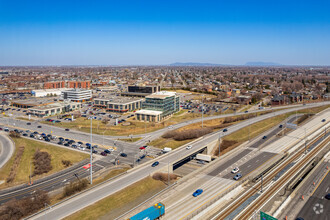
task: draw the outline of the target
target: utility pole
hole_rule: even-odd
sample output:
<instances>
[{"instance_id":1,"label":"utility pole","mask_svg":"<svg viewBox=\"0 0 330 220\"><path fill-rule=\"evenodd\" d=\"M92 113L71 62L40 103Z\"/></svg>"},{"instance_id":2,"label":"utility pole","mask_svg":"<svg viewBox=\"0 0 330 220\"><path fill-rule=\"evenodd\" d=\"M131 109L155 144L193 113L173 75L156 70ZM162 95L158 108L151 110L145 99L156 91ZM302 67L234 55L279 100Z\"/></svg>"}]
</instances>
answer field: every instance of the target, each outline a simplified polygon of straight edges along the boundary
<instances>
[{"instance_id":1,"label":"utility pole","mask_svg":"<svg viewBox=\"0 0 330 220\"><path fill-rule=\"evenodd\" d=\"M91 123L90 127L91 137L90 136L91 141L90 154L90 183L92 186L92 162L93 154L92 156L93 151L92 142L92 119L93 119L91 116Z\"/></svg>"},{"instance_id":2,"label":"utility pole","mask_svg":"<svg viewBox=\"0 0 330 220\"><path fill-rule=\"evenodd\" d=\"M261 194L263 191L263 174L261 174Z\"/></svg>"},{"instance_id":3,"label":"utility pole","mask_svg":"<svg viewBox=\"0 0 330 220\"><path fill-rule=\"evenodd\" d=\"M202 95L202 111L201 109L202 115L202 129L203 127L203 113L204 115L203 110L204 106L203 103L203 99L204 95Z\"/></svg>"},{"instance_id":4,"label":"utility pole","mask_svg":"<svg viewBox=\"0 0 330 220\"><path fill-rule=\"evenodd\" d=\"M170 181L169 168L169 160L168 162L168 185L170 185Z\"/></svg>"},{"instance_id":5,"label":"utility pole","mask_svg":"<svg viewBox=\"0 0 330 220\"><path fill-rule=\"evenodd\" d=\"M307 148L306 144L307 145L306 141L307 143L306 136L306 128L304 128L305 132L305 154L307 154L306 146Z\"/></svg>"},{"instance_id":6,"label":"utility pole","mask_svg":"<svg viewBox=\"0 0 330 220\"><path fill-rule=\"evenodd\" d=\"M220 154L221 140L221 131L219 134L219 156L220 158Z\"/></svg>"}]
</instances>

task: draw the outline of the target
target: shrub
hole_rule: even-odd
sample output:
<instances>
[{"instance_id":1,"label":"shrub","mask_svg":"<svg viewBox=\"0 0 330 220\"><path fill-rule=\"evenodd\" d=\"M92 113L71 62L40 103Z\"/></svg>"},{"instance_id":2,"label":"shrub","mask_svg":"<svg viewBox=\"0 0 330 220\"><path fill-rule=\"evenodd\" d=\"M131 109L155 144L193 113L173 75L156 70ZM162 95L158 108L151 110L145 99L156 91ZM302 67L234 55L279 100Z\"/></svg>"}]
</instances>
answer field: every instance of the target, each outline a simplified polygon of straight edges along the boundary
<instances>
[{"instance_id":1,"label":"shrub","mask_svg":"<svg viewBox=\"0 0 330 220\"><path fill-rule=\"evenodd\" d=\"M33 165L34 163L34 169L33 176L38 175L49 172L52 168L51 161L51 155L47 152L41 152L38 148L34 155L34 160Z\"/></svg>"},{"instance_id":2,"label":"shrub","mask_svg":"<svg viewBox=\"0 0 330 220\"><path fill-rule=\"evenodd\" d=\"M15 178L18 167L20 163L20 161L24 152L25 147L23 146L22 146L18 148L13 164L10 171L9 175L6 180L7 184L8 183L12 182Z\"/></svg>"},{"instance_id":3,"label":"shrub","mask_svg":"<svg viewBox=\"0 0 330 220\"><path fill-rule=\"evenodd\" d=\"M72 182L64 188L63 195L62 197L64 198L65 197L70 196L85 189L86 187L87 189L88 184L88 180L86 179L82 179L84 180L76 181Z\"/></svg>"},{"instance_id":4,"label":"shrub","mask_svg":"<svg viewBox=\"0 0 330 220\"><path fill-rule=\"evenodd\" d=\"M72 162L68 160L62 160L62 164L66 167L68 167L72 165Z\"/></svg>"},{"instance_id":5,"label":"shrub","mask_svg":"<svg viewBox=\"0 0 330 220\"><path fill-rule=\"evenodd\" d=\"M14 131L10 131L9 136L13 138L20 138L21 137L20 133L18 133Z\"/></svg>"},{"instance_id":6,"label":"shrub","mask_svg":"<svg viewBox=\"0 0 330 220\"><path fill-rule=\"evenodd\" d=\"M167 182L169 178L171 180L176 180L178 176L176 174L172 174L174 173L168 175L168 173L156 173L154 174L153 174L152 178L156 180L161 180L159 181Z\"/></svg>"},{"instance_id":7,"label":"shrub","mask_svg":"<svg viewBox=\"0 0 330 220\"><path fill-rule=\"evenodd\" d=\"M14 199L1 205L0 214L0 219L3 220L18 220L24 217L36 212L44 207L45 207L46 202L48 205L50 202L49 197L47 193L43 191L36 191L32 196L19 200Z\"/></svg>"}]
</instances>

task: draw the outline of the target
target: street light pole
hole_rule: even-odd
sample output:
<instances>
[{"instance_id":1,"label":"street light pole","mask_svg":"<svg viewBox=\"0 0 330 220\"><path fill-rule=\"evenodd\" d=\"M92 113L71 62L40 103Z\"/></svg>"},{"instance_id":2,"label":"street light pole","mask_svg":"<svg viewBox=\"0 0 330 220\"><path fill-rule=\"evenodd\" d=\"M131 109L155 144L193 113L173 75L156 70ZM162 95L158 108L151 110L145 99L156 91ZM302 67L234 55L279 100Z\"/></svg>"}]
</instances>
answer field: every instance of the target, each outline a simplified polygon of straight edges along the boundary
<instances>
[{"instance_id":1,"label":"street light pole","mask_svg":"<svg viewBox=\"0 0 330 220\"><path fill-rule=\"evenodd\" d=\"M219 156L220 158L220 154L221 140L221 131L219 134Z\"/></svg>"},{"instance_id":2,"label":"street light pole","mask_svg":"<svg viewBox=\"0 0 330 220\"><path fill-rule=\"evenodd\" d=\"M204 115L203 109L204 105L203 104L203 99L204 95L202 95L202 111L201 109L202 115L202 129L203 127L203 113Z\"/></svg>"},{"instance_id":3,"label":"street light pole","mask_svg":"<svg viewBox=\"0 0 330 220\"><path fill-rule=\"evenodd\" d=\"M90 183L92 186L92 156L93 158L92 154L93 152L92 148L93 150L92 143L92 119L93 119L91 116L91 122L90 129L91 135L90 140L91 140L90 155Z\"/></svg>"}]
</instances>

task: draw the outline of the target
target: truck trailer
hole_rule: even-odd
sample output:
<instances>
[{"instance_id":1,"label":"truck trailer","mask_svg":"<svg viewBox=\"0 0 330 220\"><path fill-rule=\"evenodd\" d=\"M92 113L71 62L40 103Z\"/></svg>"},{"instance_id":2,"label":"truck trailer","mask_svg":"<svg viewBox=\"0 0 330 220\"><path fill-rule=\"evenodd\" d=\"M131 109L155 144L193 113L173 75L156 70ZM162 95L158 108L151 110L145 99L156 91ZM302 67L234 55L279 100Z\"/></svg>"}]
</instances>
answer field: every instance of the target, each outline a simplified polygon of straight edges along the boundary
<instances>
[{"instance_id":1,"label":"truck trailer","mask_svg":"<svg viewBox=\"0 0 330 220\"><path fill-rule=\"evenodd\" d=\"M158 219L165 214L165 208L164 204L160 203L156 203L155 205L144 210L128 219L129 220L151 220Z\"/></svg>"},{"instance_id":2,"label":"truck trailer","mask_svg":"<svg viewBox=\"0 0 330 220\"><path fill-rule=\"evenodd\" d=\"M212 158L210 155L201 154L197 154L196 157L197 160L201 160L209 162L213 159Z\"/></svg>"}]
</instances>

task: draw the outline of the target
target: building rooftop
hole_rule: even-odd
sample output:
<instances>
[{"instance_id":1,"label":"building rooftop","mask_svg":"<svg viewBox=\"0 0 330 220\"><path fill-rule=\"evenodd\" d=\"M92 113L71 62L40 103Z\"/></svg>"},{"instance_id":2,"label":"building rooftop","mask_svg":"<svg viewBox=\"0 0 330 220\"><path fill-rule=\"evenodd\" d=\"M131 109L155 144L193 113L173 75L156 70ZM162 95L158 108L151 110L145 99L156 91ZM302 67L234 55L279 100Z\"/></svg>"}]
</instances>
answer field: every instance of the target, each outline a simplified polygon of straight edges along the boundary
<instances>
[{"instance_id":1,"label":"building rooftop","mask_svg":"<svg viewBox=\"0 0 330 220\"><path fill-rule=\"evenodd\" d=\"M153 115L161 115L162 113L162 111L148 110L147 110L141 109L143 110L139 110L134 113L138 114Z\"/></svg>"},{"instance_id":2,"label":"building rooftop","mask_svg":"<svg viewBox=\"0 0 330 220\"><path fill-rule=\"evenodd\" d=\"M53 97L51 98L31 98L23 100L13 100L12 103L13 105L13 103L23 105L32 105L36 106L39 105L43 105L50 104L55 102Z\"/></svg>"},{"instance_id":3,"label":"building rooftop","mask_svg":"<svg viewBox=\"0 0 330 220\"><path fill-rule=\"evenodd\" d=\"M125 97L110 95L104 95L104 97L98 97L93 99L96 100L100 100L107 101L111 103L117 104L121 104L130 103L136 101L140 101L141 99L141 101L144 99L138 98L129 97Z\"/></svg>"},{"instance_id":4,"label":"building rooftop","mask_svg":"<svg viewBox=\"0 0 330 220\"><path fill-rule=\"evenodd\" d=\"M158 92L157 92L150 95L145 98L153 98L164 99L168 97L175 96L176 94L175 92L162 91Z\"/></svg>"}]
</instances>

